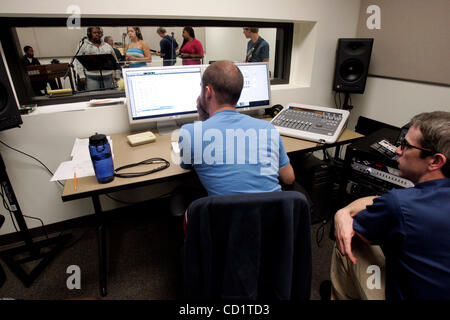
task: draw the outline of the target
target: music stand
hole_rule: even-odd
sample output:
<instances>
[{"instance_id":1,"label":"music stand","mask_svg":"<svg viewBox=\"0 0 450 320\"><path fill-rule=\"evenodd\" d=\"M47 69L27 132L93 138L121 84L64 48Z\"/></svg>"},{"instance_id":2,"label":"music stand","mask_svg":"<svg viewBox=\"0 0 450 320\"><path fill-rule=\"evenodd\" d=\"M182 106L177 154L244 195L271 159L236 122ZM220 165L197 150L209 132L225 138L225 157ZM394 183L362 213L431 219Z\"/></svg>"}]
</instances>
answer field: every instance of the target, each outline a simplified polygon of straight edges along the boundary
<instances>
[{"instance_id":1,"label":"music stand","mask_svg":"<svg viewBox=\"0 0 450 320\"><path fill-rule=\"evenodd\" d=\"M101 80L101 88L104 89L104 83L102 71L105 70L114 70L118 69L117 62L115 58L112 54L100 54L96 55L80 55L74 56L82 65L87 71L99 71Z\"/></svg>"}]
</instances>

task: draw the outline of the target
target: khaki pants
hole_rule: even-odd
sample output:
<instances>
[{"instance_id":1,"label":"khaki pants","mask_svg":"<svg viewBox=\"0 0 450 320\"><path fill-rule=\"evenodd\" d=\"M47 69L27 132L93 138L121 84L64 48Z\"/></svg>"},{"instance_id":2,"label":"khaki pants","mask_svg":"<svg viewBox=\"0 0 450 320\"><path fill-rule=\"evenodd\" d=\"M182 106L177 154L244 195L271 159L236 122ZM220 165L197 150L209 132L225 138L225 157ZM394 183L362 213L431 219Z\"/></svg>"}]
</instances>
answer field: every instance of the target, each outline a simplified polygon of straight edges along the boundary
<instances>
[{"instance_id":1,"label":"khaki pants","mask_svg":"<svg viewBox=\"0 0 450 320\"><path fill-rule=\"evenodd\" d=\"M331 295L331 300L346 300L350 299L369 300L385 300L385 260L383 252L379 246L369 245L364 242L356 235L352 240L352 252L357 260L356 266L346 257L342 255L337 248L335 248L332 257L330 276L332 284Z\"/></svg>"}]
</instances>

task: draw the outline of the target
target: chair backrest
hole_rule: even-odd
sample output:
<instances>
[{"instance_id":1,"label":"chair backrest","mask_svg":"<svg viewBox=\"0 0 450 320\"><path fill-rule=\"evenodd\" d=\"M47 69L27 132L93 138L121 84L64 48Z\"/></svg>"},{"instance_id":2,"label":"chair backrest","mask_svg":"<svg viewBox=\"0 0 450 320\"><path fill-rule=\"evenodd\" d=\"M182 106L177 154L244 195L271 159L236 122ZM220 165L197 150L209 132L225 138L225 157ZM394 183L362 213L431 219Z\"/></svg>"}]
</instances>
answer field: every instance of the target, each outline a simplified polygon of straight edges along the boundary
<instances>
[{"instance_id":1,"label":"chair backrest","mask_svg":"<svg viewBox=\"0 0 450 320\"><path fill-rule=\"evenodd\" d=\"M309 299L311 287L311 244L309 207L304 196L294 191L214 196L198 199L191 204L187 211L187 227L183 253L184 295L190 299L265 299L276 300Z\"/></svg>"}]
</instances>

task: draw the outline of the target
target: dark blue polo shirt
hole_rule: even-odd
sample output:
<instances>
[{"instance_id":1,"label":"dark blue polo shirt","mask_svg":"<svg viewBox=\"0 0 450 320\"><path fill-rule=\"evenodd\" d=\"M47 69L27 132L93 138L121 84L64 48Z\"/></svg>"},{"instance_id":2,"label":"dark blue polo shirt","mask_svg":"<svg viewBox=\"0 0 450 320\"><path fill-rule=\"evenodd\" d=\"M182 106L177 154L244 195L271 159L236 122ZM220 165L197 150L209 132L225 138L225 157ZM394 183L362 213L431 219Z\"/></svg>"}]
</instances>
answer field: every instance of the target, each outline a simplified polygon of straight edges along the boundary
<instances>
[{"instance_id":1,"label":"dark blue polo shirt","mask_svg":"<svg viewBox=\"0 0 450 320\"><path fill-rule=\"evenodd\" d=\"M257 41L258 42L253 43L252 39L248 41L247 47L246 62L263 62L264 60L269 58L269 46L268 42L261 37L259 37Z\"/></svg>"},{"instance_id":2,"label":"dark blue polo shirt","mask_svg":"<svg viewBox=\"0 0 450 320\"><path fill-rule=\"evenodd\" d=\"M353 229L375 244L381 245L386 258L386 299L390 300L409 299L450 299L450 178L429 181L417 184L414 188L400 189L393 189L379 198L375 199L373 204L354 216Z\"/></svg>"},{"instance_id":3,"label":"dark blue polo shirt","mask_svg":"<svg viewBox=\"0 0 450 320\"><path fill-rule=\"evenodd\" d=\"M160 42L160 48L161 46L160 52L164 54L163 59L163 65L166 66L170 66L175 64L176 62L176 49L178 46L178 44L174 38L168 35L166 35Z\"/></svg>"}]
</instances>

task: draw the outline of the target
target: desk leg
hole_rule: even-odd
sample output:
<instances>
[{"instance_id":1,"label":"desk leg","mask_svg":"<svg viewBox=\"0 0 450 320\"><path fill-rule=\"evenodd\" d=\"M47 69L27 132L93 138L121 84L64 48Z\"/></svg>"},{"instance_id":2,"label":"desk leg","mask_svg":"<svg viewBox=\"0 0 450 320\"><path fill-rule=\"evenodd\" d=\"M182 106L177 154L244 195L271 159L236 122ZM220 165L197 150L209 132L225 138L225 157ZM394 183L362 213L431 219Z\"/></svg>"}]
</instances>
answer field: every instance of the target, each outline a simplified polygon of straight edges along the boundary
<instances>
[{"instance_id":1,"label":"desk leg","mask_svg":"<svg viewBox=\"0 0 450 320\"><path fill-rule=\"evenodd\" d=\"M103 213L98 195L92 196L92 198L96 215L99 222L98 231L98 235L99 271L99 277L100 293L103 298L107 295L107 284L106 251L106 231L105 226L103 222Z\"/></svg>"},{"instance_id":2,"label":"desk leg","mask_svg":"<svg viewBox=\"0 0 450 320\"><path fill-rule=\"evenodd\" d=\"M338 144L335 148L335 153L334 158L335 160L339 160L340 148L342 147L339 145Z\"/></svg>"}]
</instances>

